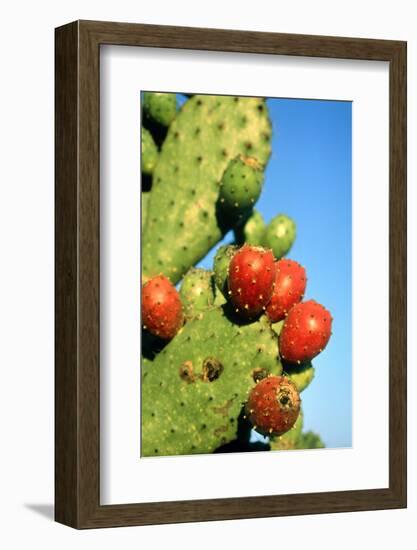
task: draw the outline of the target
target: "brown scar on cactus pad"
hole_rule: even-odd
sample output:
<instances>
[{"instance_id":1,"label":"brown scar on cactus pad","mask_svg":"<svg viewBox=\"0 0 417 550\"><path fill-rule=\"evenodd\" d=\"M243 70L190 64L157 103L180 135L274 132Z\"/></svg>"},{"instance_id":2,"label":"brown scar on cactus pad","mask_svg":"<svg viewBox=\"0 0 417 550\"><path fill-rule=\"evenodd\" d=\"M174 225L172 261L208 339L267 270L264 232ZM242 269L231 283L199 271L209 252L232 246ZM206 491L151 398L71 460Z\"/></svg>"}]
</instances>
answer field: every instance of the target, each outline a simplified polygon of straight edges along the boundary
<instances>
[{"instance_id":1,"label":"brown scar on cactus pad","mask_svg":"<svg viewBox=\"0 0 417 550\"><path fill-rule=\"evenodd\" d=\"M196 378L194 374L193 365L191 361L186 361L180 366L179 371L179 375L181 379L188 383L190 383L194 382Z\"/></svg>"},{"instance_id":2,"label":"brown scar on cactus pad","mask_svg":"<svg viewBox=\"0 0 417 550\"><path fill-rule=\"evenodd\" d=\"M217 437L222 434L228 431L228 424L217 427L214 431L214 435ZM225 440L225 438L222 438L222 444Z\"/></svg>"},{"instance_id":3,"label":"brown scar on cactus pad","mask_svg":"<svg viewBox=\"0 0 417 550\"><path fill-rule=\"evenodd\" d=\"M224 405L217 407L212 407L212 409L214 412L223 416L227 416L229 413L230 407L231 407L233 403L233 399L228 399L224 404Z\"/></svg>"},{"instance_id":4,"label":"brown scar on cactus pad","mask_svg":"<svg viewBox=\"0 0 417 550\"><path fill-rule=\"evenodd\" d=\"M209 357L204 360L203 365L202 376L202 380L206 382L211 382L218 379L222 373L224 369L223 365L221 363L217 358Z\"/></svg>"}]
</instances>

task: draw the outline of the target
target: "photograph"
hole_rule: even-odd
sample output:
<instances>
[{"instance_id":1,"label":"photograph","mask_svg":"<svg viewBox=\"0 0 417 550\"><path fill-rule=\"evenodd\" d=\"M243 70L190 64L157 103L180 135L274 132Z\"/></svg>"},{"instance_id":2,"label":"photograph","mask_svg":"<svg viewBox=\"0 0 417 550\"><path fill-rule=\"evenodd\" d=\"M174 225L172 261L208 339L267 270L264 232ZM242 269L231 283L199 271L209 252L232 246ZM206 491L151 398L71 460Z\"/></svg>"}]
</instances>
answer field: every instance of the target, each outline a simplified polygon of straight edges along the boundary
<instances>
[{"instance_id":1,"label":"photograph","mask_svg":"<svg viewBox=\"0 0 417 550\"><path fill-rule=\"evenodd\" d=\"M352 447L352 102L331 99L231 96L152 90L137 92L142 114L138 126L141 138L140 162L141 246L141 357L137 359L141 369L140 400L140 458L241 452L347 448Z\"/></svg>"},{"instance_id":2,"label":"photograph","mask_svg":"<svg viewBox=\"0 0 417 550\"><path fill-rule=\"evenodd\" d=\"M124 2L80 1L50 3L47 10L26 0L3 3L1 114L4 148L0 166L2 187L1 352L2 521L0 550L89 550L131 549L214 550L229 546L255 550L267 532L268 542L295 550L319 550L407 549L416 537L417 487L414 468L417 452L417 338L407 338L417 325L417 170L417 137L417 21L413 2L345 4L345 9L328 0L250 4L212 0L203 10L185 1Z\"/></svg>"}]
</instances>

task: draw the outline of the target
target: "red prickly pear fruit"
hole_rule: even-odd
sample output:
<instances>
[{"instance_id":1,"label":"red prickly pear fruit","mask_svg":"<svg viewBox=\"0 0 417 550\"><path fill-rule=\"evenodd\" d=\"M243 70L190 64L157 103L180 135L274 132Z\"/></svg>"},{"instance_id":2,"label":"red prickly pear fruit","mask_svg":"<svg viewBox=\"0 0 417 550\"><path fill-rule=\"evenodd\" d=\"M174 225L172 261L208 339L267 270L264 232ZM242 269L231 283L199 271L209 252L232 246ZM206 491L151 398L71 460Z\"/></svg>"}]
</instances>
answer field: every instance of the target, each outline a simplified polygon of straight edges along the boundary
<instances>
[{"instance_id":1,"label":"red prickly pear fruit","mask_svg":"<svg viewBox=\"0 0 417 550\"><path fill-rule=\"evenodd\" d=\"M247 318L255 317L261 314L265 309L272 296L274 286L275 274L275 266L274 257L271 251L260 247L245 245L235 253L229 265L229 273L228 277L229 291L229 297L237 312Z\"/></svg>"},{"instance_id":2,"label":"red prickly pear fruit","mask_svg":"<svg viewBox=\"0 0 417 550\"><path fill-rule=\"evenodd\" d=\"M330 313L320 304L312 300L311 300L294 305L290 310L282 328L279 339L279 343L281 358L285 361L298 364L306 362L312 359L322 351L326 347L331 335L332 318Z\"/></svg>"},{"instance_id":3,"label":"red prickly pear fruit","mask_svg":"<svg viewBox=\"0 0 417 550\"><path fill-rule=\"evenodd\" d=\"M301 265L294 261L289 259L282 259L276 262L276 266L275 285L272 297L266 309L267 316L273 323L284 320L292 306L301 301L305 291L307 279L305 269Z\"/></svg>"},{"instance_id":4,"label":"red prickly pear fruit","mask_svg":"<svg viewBox=\"0 0 417 550\"><path fill-rule=\"evenodd\" d=\"M290 430L296 422L300 412L301 400L295 384L288 378L284 376L268 376L257 383L250 392L248 400L245 407L246 414L252 424L257 431L265 435L278 436Z\"/></svg>"},{"instance_id":5,"label":"red prickly pear fruit","mask_svg":"<svg viewBox=\"0 0 417 550\"><path fill-rule=\"evenodd\" d=\"M145 283L142 288L142 320L144 327L152 334L166 340L172 339L181 327L184 320L181 300L178 292L169 280L164 275L159 275L152 278Z\"/></svg>"}]
</instances>

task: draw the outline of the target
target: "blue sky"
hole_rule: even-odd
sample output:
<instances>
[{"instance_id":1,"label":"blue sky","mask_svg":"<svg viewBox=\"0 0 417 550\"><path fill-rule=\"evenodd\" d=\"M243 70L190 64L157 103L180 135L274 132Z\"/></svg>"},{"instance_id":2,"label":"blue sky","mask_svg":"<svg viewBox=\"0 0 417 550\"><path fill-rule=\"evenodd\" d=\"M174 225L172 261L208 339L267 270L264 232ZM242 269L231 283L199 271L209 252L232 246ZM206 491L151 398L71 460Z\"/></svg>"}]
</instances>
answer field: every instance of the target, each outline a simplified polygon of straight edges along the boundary
<instances>
[{"instance_id":1,"label":"blue sky","mask_svg":"<svg viewBox=\"0 0 417 550\"><path fill-rule=\"evenodd\" d=\"M272 154L266 172L263 192L256 206L267 222L281 212L293 218L297 225L297 238L288 256L302 264L307 270L308 281L305 299L313 298L330 310L333 316L333 335L326 349L312 362L316 368L316 375L311 385L302 394L304 417L304 429L319 433L327 447L350 447L352 439L351 417L352 413L351 288L351 102L287 99L267 99L273 130ZM211 268L215 249L200 263L201 267ZM225 242L231 242L230 235L225 237Z\"/></svg>"}]
</instances>

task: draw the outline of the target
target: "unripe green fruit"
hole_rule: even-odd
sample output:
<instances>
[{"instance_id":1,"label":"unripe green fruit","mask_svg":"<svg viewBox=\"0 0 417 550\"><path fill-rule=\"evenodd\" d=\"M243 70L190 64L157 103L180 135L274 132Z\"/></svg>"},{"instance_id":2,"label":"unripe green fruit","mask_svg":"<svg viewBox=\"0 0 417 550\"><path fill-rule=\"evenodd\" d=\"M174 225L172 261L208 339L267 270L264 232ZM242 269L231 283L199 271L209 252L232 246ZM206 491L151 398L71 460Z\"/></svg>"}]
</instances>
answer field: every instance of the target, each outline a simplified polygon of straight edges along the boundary
<instances>
[{"instance_id":1,"label":"unripe green fruit","mask_svg":"<svg viewBox=\"0 0 417 550\"><path fill-rule=\"evenodd\" d=\"M180 297L183 304L185 313L187 318L190 318L203 311L214 304L214 293L212 275L213 272L198 268L191 268L186 274L183 279L180 291Z\"/></svg>"},{"instance_id":2,"label":"unripe green fruit","mask_svg":"<svg viewBox=\"0 0 417 550\"><path fill-rule=\"evenodd\" d=\"M262 241L263 246L266 247L271 248L276 259L279 259L288 253L292 246L296 236L296 225L292 219L284 215L280 214L271 220L265 230Z\"/></svg>"},{"instance_id":3,"label":"unripe green fruit","mask_svg":"<svg viewBox=\"0 0 417 550\"><path fill-rule=\"evenodd\" d=\"M143 92L143 109L146 116L163 126L168 126L176 116L176 95L172 93L165 93Z\"/></svg>"},{"instance_id":4,"label":"unripe green fruit","mask_svg":"<svg viewBox=\"0 0 417 550\"><path fill-rule=\"evenodd\" d=\"M227 297L228 288L227 287L228 271L230 262L239 247L231 245L222 245L217 251L214 260L214 279L217 287L224 296Z\"/></svg>"},{"instance_id":5,"label":"unripe green fruit","mask_svg":"<svg viewBox=\"0 0 417 550\"><path fill-rule=\"evenodd\" d=\"M141 140L141 169L142 173L148 175L152 174L158 159L158 150L156 145L150 133L147 129L142 127Z\"/></svg>"},{"instance_id":6,"label":"unripe green fruit","mask_svg":"<svg viewBox=\"0 0 417 550\"><path fill-rule=\"evenodd\" d=\"M253 211L249 218L243 223L236 227L234 231L235 235L235 239L237 243L241 245L245 243L250 244L256 246L260 246L262 243L262 239L265 229L265 223L261 214L257 210L253 210Z\"/></svg>"},{"instance_id":7,"label":"unripe green fruit","mask_svg":"<svg viewBox=\"0 0 417 550\"><path fill-rule=\"evenodd\" d=\"M297 388L300 393L306 389L310 384L313 379L315 374L315 370L311 362L307 362L307 363L299 365L286 365L286 375L290 378Z\"/></svg>"},{"instance_id":8,"label":"unripe green fruit","mask_svg":"<svg viewBox=\"0 0 417 550\"><path fill-rule=\"evenodd\" d=\"M263 172L262 167L255 158L240 155L230 161L224 173L222 178L219 198L221 206L227 210L238 211L244 210L253 206L259 197L262 189L263 177Z\"/></svg>"}]
</instances>

